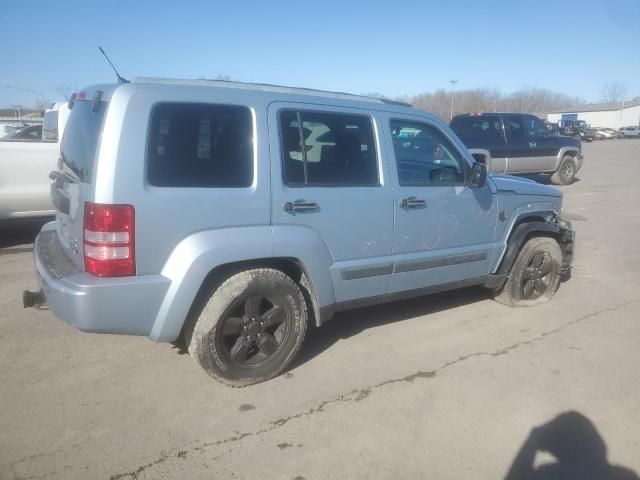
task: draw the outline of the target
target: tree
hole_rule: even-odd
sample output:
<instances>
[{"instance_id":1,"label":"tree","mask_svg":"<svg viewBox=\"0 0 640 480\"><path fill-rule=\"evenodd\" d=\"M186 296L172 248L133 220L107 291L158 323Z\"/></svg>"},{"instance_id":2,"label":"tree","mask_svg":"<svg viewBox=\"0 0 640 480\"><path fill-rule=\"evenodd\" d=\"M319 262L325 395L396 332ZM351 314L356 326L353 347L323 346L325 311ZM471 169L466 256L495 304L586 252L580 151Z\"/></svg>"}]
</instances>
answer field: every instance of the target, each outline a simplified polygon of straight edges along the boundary
<instances>
[{"instance_id":1,"label":"tree","mask_svg":"<svg viewBox=\"0 0 640 480\"><path fill-rule=\"evenodd\" d=\"M66 83L60 85L55 88L56 92L67 101L69 100L71 95L78 88L72 87L70 84Z\"/></svg>"},{"instance_id":2,"label":"tree","mask_svg":"<svg viewBox=\"0 0 640 480\"><path fill-rule=\"evenodd\" d=\"M622 82L616 81L611 81L603 84L599 91L600 95L600 100L604 103L616 103L624 101L625 97L627 93L627 89L626 85Z\"/></svg>"}]
</instances>

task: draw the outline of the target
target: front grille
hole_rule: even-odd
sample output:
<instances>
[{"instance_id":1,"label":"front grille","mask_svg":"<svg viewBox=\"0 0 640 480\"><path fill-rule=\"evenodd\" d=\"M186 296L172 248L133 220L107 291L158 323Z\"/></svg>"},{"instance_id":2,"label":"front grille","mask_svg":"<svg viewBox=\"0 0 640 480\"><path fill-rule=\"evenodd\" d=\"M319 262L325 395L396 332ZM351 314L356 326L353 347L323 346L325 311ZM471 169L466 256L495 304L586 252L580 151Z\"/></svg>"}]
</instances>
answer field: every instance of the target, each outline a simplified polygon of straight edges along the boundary
<instances>
[{"instance_id":1,"label":"front grille","mask_svg":"<svg viewBox=\"0 0 640 480\"><path fill-rule=\"evenodd\" d=\"M48 230L40 233L37 244L37 251L38 257L49 273L56 279L66 277L78 272L77 268L66 255L60 243L55 230Z\"/></svg>"}]
</instances>

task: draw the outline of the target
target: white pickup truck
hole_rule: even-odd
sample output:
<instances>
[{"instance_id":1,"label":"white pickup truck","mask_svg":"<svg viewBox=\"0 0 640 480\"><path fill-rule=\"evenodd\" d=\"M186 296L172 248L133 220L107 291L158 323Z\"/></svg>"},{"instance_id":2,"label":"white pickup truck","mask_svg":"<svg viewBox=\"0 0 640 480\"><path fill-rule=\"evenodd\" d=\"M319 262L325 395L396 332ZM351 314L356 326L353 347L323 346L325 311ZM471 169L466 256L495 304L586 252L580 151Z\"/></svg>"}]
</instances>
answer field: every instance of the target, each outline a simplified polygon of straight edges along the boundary
<instances>
[{"instance_id":1,"label":"white pickup truck","mask_svg":"<svg viewBox=\"0 0 640 480\"><path fill-rule=\"evenodd\" d=\"M31 217L42 217L53 215L55 211L50 199L50 186L51 182L48 176L51 171L55 170L60 153L60 141L69 112L67 103L60 103L45 112L44 117L42 139L37 141L25 140L0 139L0 221Z\"/></svg>"}]
</instances>

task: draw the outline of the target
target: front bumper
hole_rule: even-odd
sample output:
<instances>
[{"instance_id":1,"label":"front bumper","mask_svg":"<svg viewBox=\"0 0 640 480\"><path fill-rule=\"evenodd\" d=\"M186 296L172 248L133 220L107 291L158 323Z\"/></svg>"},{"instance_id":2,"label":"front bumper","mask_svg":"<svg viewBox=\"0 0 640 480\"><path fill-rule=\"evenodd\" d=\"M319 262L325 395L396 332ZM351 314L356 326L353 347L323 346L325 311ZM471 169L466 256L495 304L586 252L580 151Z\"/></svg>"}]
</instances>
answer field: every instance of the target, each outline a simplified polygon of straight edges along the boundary
<instances>
[{"instance_id":1,"label":"front bumper","mask_svg":"<svg viewBox=\"0 0 640 480\"><path fill-rule=\"evenodd\" d=\"M36 239L33 252L35 265L39 276L42 293L49 308L59 319L83 331L89 332L136 335L149 335L160 306L170 284L168 279L160 275L150 275L114 278L100 278L78 270L67 257L58 240L54 222L45 225Z\"/></svg>"},{"instance_id":2,"label":"front bumper","mask_svg":"<svg viewBox=\"0 0 640 480\"><path fill-rule=\"evenodd\" d=\"M583 162L583 155L581 154L579 154L575 156L576 164L576 172L580 170L582 168Z\"/></svg>"},{"instance_id":3,"label":"front bumper","mask_svg":"<svg viewBox=\"0 0 640 480\"><path fill-rule=\"evenodd\" d=\"M563 255L563 264L561 272L566 273L572 268L575 251L575 247L576 233L572 226L571 222L565 219L560 215L556 215L551 222L556 226L559 236L559 242Z\"/></svg>"}]
</instances>

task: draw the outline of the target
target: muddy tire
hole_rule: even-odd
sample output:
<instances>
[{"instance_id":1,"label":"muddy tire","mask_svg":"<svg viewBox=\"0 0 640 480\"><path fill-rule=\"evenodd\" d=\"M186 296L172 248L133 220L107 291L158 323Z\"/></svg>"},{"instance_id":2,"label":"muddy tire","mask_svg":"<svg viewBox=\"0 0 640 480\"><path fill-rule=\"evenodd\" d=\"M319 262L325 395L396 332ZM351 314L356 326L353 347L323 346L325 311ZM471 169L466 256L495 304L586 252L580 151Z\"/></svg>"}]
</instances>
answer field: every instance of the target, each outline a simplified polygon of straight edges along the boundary
<instances>
[{"instance_id":1,"label":"muddy tire","mask_svg":"<svg viewBox=\"0 0 640 480\"><path fill-rule=\"evenodd\" d=\"M569 185L574 182L577 169L575 161L570 155L563 156L563 158L558 169L551 177L551 182L557 185Z\"/></svg>"},{"instance_id":2,"label":"muddy tire","mask_svg":"<svg viewBox=\"0 0 640 480\"><path fill-rule=\"evenodd\" d=\"M559 244L555 239L548 237L533 237L527 241L518 255L505 284L501 291L495 294L494 299L502 304L513 307L533 306L550 300L557 290L561 279L562 254Z\"/></svg>"},{"instance_id":3,"label":"muddy tire","mask_svg":"<svg viewBox=\"0 0 640 480\"><path fill-rule=\"evenodd\" d=\"M242 387L271 379L284 371L298 352L303 342L307 326L307 312L305 300L299 286L289 277L277 269L261 268L236 273L228 278L212 291L206 304L185 329L185 342L192 358L213 378L231 387Z\"/></svg>"}]
</instances>

